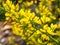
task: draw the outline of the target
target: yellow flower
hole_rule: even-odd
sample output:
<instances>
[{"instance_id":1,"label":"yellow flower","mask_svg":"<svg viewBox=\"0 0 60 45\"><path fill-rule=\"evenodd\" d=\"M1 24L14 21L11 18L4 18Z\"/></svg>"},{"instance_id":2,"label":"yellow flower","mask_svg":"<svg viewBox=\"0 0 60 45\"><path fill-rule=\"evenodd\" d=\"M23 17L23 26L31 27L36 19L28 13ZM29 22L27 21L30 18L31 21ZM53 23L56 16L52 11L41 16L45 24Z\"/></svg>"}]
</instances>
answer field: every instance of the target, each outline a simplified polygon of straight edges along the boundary
<instances>
[{"instance_id":1,"label":"yellow flower","mask_svg":"<svg viewBox=\"0 0 60 45\"><path fill-rule=\"evenodd\" d=\"M44 13L46 13L46 15L49 11L48 7L44 7L43 11L44 9Z\"/></svg>"},{"instance_id":2,"label":"yellow flower","mask_svg":"<svg viewBox=\"0 0 60 45\"><path fill-rule=\"evenodd\" d=\"M12 31L16 35L20 36L23 40L26 40L27 39L27 37L30 37L28 38L28 42L27 41L28 45L30 44L30 45L41 45L41 44L45 44L47 42L47 44L46 45L53 45L53 43L49 43L49 41L48 40L50 40L50 38L46 35L46 33L49 33L50 35L55 36L56 35L56 36L60 36L60 31L58 30L55 33L54 31L57 29L60 29L60 24L53 24L53 23L51 23L53 20L56 20L56 16L55 15L53 15L53 13L51 12L52 10L49 10L52 9L51 3L52 4L52 1L54 1L54 0L40 0L40 2L39 3L38 6L34 4L35 2L36 1L37 4L37 0L34 1L32 0L32 1L30 0L30 2L26 0L26 1L22 2L23 0L18 0L18 3L16 5L11 1L10 0L6 0L6 3L4 3L4 2L2 3L3 4L3 6L5 9L6 13L5 13L6 19L8 21L9 20L13 21L11 23L12 24ZM31 5L32 7L37 6L37 7L35 8L36 13L39 13L40 16L39 17L35 15L35 12L31 12L31 8L30 8ZM33 26L33 24L31 24L31 21L33 21L35 23L41 26L41 28L39 29L38 30L34 26L36 26L36 25ZM58 13L60 12L60 9L56 7L57 8L56 10ZM44 42L42 42L42 40L45 41L45 43ZM20 7L19 7L19 3L20 3ZM25 29L23 29L25 27L26 28L26 30ZM41 34L41 36L37 36ZM27 25L27 27L25 27ZM47 41L45 41L46 39ZM47 3L45 4L45 3ZM50 24L52 24L50 25ZM34 4L34 5L33 4ZM24 32L25 31L25 32Z\"/></svg>"},{"instance_id":3,"label":"yellow flower","mask_svg":"<svg viewBox=\"0 0 60 45\"><path fill-rule=\"evenodd\" d=\"M46 22L51 22L51 19L48 17L46 17Z\"/></svg>"},{"instance_id":4,"label":"yellow flower","mask_svg":"<svg viewBox=\"0 0 60 45\"><path fill-rule=\"evenodd\" d=\"M31 6L33 3L33 1L29 2L27 0L26 4L27 6Z\"/></svg>"},{"instance_id":5,"label":"yellow flower","mask_svg":"<svg viewBox=\"0 0 60 45\"><path fill-rule=\"evenodd\" d=\"M15 10L15 7L13 3L10 8L13 10Z\"/></svg>"},{"instance_id":6,"label":"yellow flower","mask_svg":"<svg viewBox=\"0 0 60 45\"><path fill-rule=\"evenodd\" d=\"M42 16L44 17L41 17L42 22L45 23L46 16Z\"/></svg>"},{"instance_id":7,"label":"yellow flower","mask_svg":"<svg viewBox=\"0 0 60 45\"><path fill-rule=\"evenodd\" d=\"M49 43L46 45L55 45L53 43Z\"/></svg>"},{"instance_id":8,"label":"yellow flower","mask_svg":"<svg viewBox=\"0 0 60 45\"><path fill-rule=\"evenodd\" d=\"M54 21L56 18L56 17L52 15L49 17L52 18Z\"/></svg>"},{"instance_id":9,"label":"yellow flower","mask_svg":"<svg viewBox=\"0 0 60 45\"><path fill-rule=\"evenodd\" d=\"M29 24L28 27L32 27L32 24Z\"/></svg>"},{"instance_id":10,"label":"yellow flower","mask_svg":"<svg viewBox=\"0 0 60 45\"><path fill-rule=\"evenodd\" d=\"M10 0L6 0L6 4L8 5L12 3L11 2Z\"/></svg>"},{"instance_id":11,"label":"yellow flower","mask_svg":"<svg viewBox=\"0 0 60 45\"><path fill-rule=\"evenodd\" d=\"M5 8L7 4L6 4L3 2L2 4L4 8Z\"/></svg>"},{"instance_id":12,"label":"yellow flower","mask_svg":"<svg viewBox=\"0 0 60 45\"><path fill-rule=\"evenodd\" d=\"M11 10L11 14L15 14L15 12L12 8Z\"/></svg>"},{"instance_id":13,"label":"yellow flower","mask_svg":"<svg viewBox=\"0 0 60 45\"><path fill-rule=\"evenodd\" d=\"M6 16L6 20L9 20L11 18L7 17Z\"/></svg>"},{"instance_id":14,"label":"yellow flower","mask_svg":"<svg viewBox=\"0 0 60 45\"><path fill-rule=\"evenodd\" d=\"M19 4L16 4L15 8L18 12L19 8Z\"/></svg>"},{"instance_id":15,"label":"yellow flower","mask_svg":"<svg viewBox=\"0 0 60 45\"><path fill-rule=\"evenodd\" d=\"M42 37L44 41L45 39L48 40L49 40L49 37L47 35L43 34L42 35L41 39Z\"/></svg>"},{"instance_id":16,"label":"yellow flower","mask_svg":"<svg viewBox=\"0 0 60 45\"><path fill-rule=\"evenodd\" d=\"M5 16L11 17L12 15L13 14L5 13Z\"/></svg>"},{"instance_id":17,"label":"yellow flower","mask_svg":"<svg viewBox=\"0 0 60 45\"><path fill-rule=\"evenodd\" d=\"M38 8L35 9L36 13L40 13L39 12Z\"/></svg>"},{"instance_id":18,"label":"yellow flower","mask_svg":"<svg viewBox=\"0 0 60 45\"><path fill-rule=\"evenodd\" d=\"M9 9L9 6L3 2L2 4L6 11L10 10Z\"/></svg>"},{"instance_id":19,"label":"yellow flower","mask_svg":"<svg viewBox=\"0 0 60 45\"><path fill-rule=\"evenodd\" d=\"M56 29L57 28L57 24L52 25L54 24L53 23L49 26L53 29Z\"/></svg>"},{"instance_id":20,"label":"yellow flower","mask_svg":"<svg viewBox=\"0 0 60 45\"><path fill-rule=\"evenodd\" d=\"M60 36L60 31L56 31L56 35L59 36Z\"/></svg>"},{"instance_id":21,"label":"yellow flower","mask_svg":"<svg viewBox=\"0 0 60 45\"><path fill-rule=\"evenodd\" d=\"M35 18L35 13L31 13L28 18L31 20L33 20L34 16Z\"/></svg>"},{"instance_id":22,"label":"yellow flower","mask_svg":"<svg viewBox=\"0 0 60 45\"><path fill-rule=\"evenodd\" d=\"M16 19L20 17L19 16L17 12L13 12L16 14L14 14L16 18Z\"/></svg>"},{"instance_id":23,"label":"yellow flower","mask_svg":"<svg viewBox=\"0 0 60 45\"><path fill-rule=\"evenodd\" d=\"M56 28L60 28L60 23L56 26L59 26Z\"/></svg>"},{"instance_id":24,"label":"yellow flower","mask_svg":"<svg viewBox=\"0 0 60 45\"><path fill-rule=\"evenodd\" d=\"M35 30L35 28L31 27L31 30Z\"/></svg>"},{"instance_id":25,"label":"yellow flower","mask_svg":"<svg viewBox=\"0 0 60 45\"><path fill-rule=\"evenodd\" d=\"M43 4L43 10L47 11L46 5L45 7Z\"/></svg>"},{"instance_id":26,"label":"yellow flower","mask_svg":"<svg viewBox=\"0 0 60 45\"><path fill-rule=\"evenodd\" d=\"M30 35L32 32L28 29L25 34L25 35L30 36Z\"/></svg>"},{"instance_id":27,"label":"yellow flower","mask_svg":"<svg viewBox=\"0 0 60 45\"><path fill-rule=\"evenodd\" d=\"M14 16L11 17L12 20L16 20L16 17Z\"/></svg>"},{"instance_id":28,"label":"yellow flower","mask_svg":"<svg viewBox=\"0 0 60 45\"><path fill-rule=\"evenodd\" d=\"M30 41L26 43L28 44L26 45L33 44L32 41Z\"/></svg>"},{"instance_id":29,"label":"yellow flower","mask_svg":"<svg viewBox=\"0 0 60 45\"><path fill-rule=\"evenodd\" d=\"M7 7L8 5L10 9L12 5L12 2L9 0L7 0L6 3Z\"/></svg>"},{"instance_id":30,"label":"yellow flower","mask_svg":"<svg viewBox=\"0 0 60 45\"><path fill-rule=\"evenodd\" d=\"M33 20L35 23L42 24L41 19L40 21L39 17L35 16Z\"/></svg>"},{"instance_id":31,"label":"yellow flower","mask_svg":"<svg viewBox=\"0 0 60 45\"><path fill-rule=\"evenodd\" d=\"M42 29L39 30L43 32L46 33L46 30Z\"/></svg>"},{"instance_id":32,"label":"yellow flower","mask_svg":"<svg viewBox=\"0 0 60 45\"><path fill-rule=\"evenodd\" d=\"M19 33L15 28L15 32L14 29L12 32L17 35L19 35Z\"/></svg>"},{"instance_id":33,"label":"yellow flower","mask_svg":"<svg viewBox=\"0 0 60 45\"><path fill-rule=\"evenodd\" d=\"M20 20L21 24L25 24L23 23L27 24L30 24L30 21L26 18L24 18Z\"/></svg>"},{"instance_id":34,"label":"yellow flower","mask_svg":"<svg viewBox=\"0 0 60 45\"><path fill-rule=\"evenodd\" d=\"M5 4L10 8L14 10L15 8L14 4L12 4L12 1L8 0L7 0Z\"/></svg>"},{"instance_id":35,"label":"yellow flower","mask_svg":"<svg viewBox=\"0 0 60 45\"><path fill-rule=\"evenodd\" d=\"M57 8L57 10L60 14L60 8Z\"/></svg>"},{"instance_id":36,"label":"yellow flower","mask_svg":"<svg viewBox=\"0 0 60 45\"><path fill-rule=\"evenodd\" d=\"M37 34L41 34L41 33L38 29L36 32Z\"/></svg>"},{"instance_id":37,"label":"yellow flower","mask_svg":"<svg viewBox=\"0 0 60 45\"><path fill-rule=\"evenodd\" d=\"M48 26L48 24L47 24L43 26L43 29L47 30Z\"/></svg>"},{"instance_id":38,"label":"yellow flower","mask_svg":"<svg viewBox=\"0 0 60 45\"><path fill-rule=\"evenodd\" d=\"M25 9L20 9L22 10L19 10L18 14L20 14L22 16L26 16L24 10Z\"/></svg>"},{"instance_id":39,"label":"yellow flower","mask_svg":"<svg viewBox=\"0 0 60 45\"><path fill-rule=\"evenodd\" d=\"M38 39L38 43L42 43L42 40L40 39Z\"/></svg>"},{"instance_id":40,"label":"yellow flower","mask_svg":"<svg viewBox=\"0 0 60 45\"><path fill-rule=\"evenodd\" d=\"M33 38L30 39L36 44L37 43L35 39Z\"/></svg>"},{"instance_id":41,"label":"yellow flower","mask_svg":"<svg viewBox=\"0 0 60 45\"><path fill-rule=\"evenodd\" d=\"M52 35L56 35L57 34L53 32L49 26L47 29L47 32Z\"/></svg>"}]
</instances>

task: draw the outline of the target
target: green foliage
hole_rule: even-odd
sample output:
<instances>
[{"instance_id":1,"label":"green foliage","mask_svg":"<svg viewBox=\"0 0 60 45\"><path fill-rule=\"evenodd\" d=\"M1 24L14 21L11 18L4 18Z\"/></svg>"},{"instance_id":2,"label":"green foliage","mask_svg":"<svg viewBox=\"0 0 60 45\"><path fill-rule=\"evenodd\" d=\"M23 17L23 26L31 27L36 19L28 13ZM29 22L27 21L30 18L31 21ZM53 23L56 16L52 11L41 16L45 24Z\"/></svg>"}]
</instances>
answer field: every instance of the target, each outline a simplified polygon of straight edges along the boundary
<instances>
[{"instance_id":1,"label":"green foliage","mask_svg":"<svg viewBox=\"0 0 60 45\"><path fill-rule=\"evenodd\" d=\"M5 19L5 10L2 6L2 3L0 1L0 21L4 21Z\"/></svg>"}]
</instances>

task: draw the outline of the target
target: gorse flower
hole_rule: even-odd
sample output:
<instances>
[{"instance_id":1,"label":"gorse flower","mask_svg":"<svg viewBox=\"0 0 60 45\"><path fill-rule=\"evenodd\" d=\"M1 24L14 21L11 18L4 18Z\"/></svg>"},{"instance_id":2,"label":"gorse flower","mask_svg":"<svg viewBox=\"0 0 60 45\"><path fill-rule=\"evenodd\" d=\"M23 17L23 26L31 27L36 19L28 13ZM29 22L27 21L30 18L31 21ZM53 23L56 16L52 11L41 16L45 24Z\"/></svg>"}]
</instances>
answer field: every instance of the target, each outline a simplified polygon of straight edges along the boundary
<instances>
[{"instance_id":1,"label":"gorse flower","mask_svg":"<svg viewBox=\"0 0 60 45\"><path fill-rule=\"evenodd\" d=\"M20 36L22 39L27 41L27 45L55 45L53 44L59 45L60 43L59 44L60 40L60 24L57 24L57 13L54 13L52 6L52 2L54 1L54 2L57 0L42 0L40 1L36 0L35 1L33 0L29 1L25 0L27 1L19 0L18 1L17 5L16 3L15 5L12 1L8 0L7 0L5 4L4 2L2 3L4 8L5 8L6 12L5 14L7 22L8 21L10 20L12 25L12 32L16 35ZM56 12L60 12L58 7L55 11ZM38 6L37 4L33 4L35 3L38 3L39 2ZM32 11L32 8L35 8L34 9L34 11ZM33 7L31 8L30 9L31 6ZM34 7L35 5L37 7Z\"/></svg>"}]
</instances>

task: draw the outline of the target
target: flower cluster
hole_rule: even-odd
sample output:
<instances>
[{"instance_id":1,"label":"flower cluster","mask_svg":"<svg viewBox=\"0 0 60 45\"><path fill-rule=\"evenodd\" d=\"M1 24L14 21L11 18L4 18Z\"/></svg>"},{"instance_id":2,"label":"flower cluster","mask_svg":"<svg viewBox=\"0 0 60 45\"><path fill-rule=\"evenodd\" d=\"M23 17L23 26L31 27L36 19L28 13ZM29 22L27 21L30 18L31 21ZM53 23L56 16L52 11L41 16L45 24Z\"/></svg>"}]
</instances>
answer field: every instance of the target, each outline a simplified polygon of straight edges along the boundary
<instances>
[{"instance_id":1,"label":"flower cluster","mask_svg":"<svg viewBox=\"0 0 60 45\"><path fill-rule=\"evenodd\" d=\"M18 0L18 3L16 4L15 5L12 1L8 0L4 3L5 2L2 2L3 6L4 7L6 11L5 16L6 16L6 20L9 21L10 19L12 26L12 32L17 35L19 36L24 40L26 40L27 44L28 45L60 45L59 41L60 43L60 23L57 23L57 13L59 13L60 12L60 8L58 6L54 6L57 8L54 12L53 9L54 7L52 5L53 2L58 2L55 0L43 0L39 1L35 0L36 1L32 0L30 2L28 1L24 1L23 3L23 0ZM39 4L36 3L40 2L39 3Z\"/></svg>"}]
</instances>

